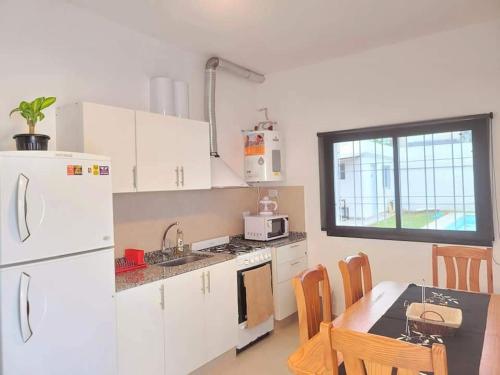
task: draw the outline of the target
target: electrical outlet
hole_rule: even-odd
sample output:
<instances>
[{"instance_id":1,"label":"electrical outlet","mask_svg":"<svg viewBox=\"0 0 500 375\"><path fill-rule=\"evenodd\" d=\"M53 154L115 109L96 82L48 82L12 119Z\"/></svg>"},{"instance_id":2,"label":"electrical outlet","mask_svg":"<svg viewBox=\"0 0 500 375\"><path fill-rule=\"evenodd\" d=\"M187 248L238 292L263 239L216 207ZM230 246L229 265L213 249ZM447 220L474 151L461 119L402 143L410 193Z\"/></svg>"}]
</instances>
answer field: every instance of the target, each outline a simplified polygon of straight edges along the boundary
<instances>
[{"instance_id":1,"label":"electrical outlet","mask_svg":"<svg viewBox=\"0 0 500 375\"><path fill-rule=\"evenodd\" d=\"M268 191L268 195L270 198L277 197L278 197L279 194L277 189L269 189Z\"/></svg>"}]
</instances>

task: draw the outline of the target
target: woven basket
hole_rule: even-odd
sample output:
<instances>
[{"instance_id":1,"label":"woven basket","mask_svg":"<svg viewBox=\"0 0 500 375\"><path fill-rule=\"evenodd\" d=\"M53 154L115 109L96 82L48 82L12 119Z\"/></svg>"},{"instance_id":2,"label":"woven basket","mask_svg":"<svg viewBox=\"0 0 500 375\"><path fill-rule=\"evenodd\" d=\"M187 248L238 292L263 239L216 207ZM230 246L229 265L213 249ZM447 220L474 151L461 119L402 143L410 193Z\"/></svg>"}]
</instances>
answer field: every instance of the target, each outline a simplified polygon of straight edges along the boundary
<instances>
[{"instance_id":1,"label":"woven basket","mask_svg":"<svg viewBox=\"0 0 500 375\"><path fill-rule=\"evenodd\" d=\"M448 336L453 336L462 323L462 312L460 309L426 303L411 303L406 312L411 329L426 334Z\"/></svg>"}]
</instances>

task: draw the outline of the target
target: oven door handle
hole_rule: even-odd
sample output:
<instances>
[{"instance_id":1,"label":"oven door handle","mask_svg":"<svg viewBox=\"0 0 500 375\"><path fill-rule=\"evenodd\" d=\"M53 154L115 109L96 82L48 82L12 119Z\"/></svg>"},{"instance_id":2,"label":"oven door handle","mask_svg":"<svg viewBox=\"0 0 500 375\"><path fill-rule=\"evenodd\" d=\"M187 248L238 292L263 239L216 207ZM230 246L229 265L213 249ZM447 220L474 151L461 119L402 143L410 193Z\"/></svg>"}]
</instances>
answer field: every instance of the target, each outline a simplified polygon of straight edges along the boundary
<instances>
[{"instance_id":1,"label":"oven door handle","mask_svg":"<svg viewBox=\"0 0 500 375\"><path fill-rule=\"evenodd\" d=\"M284 233L285 235L289 233L289 225L288 218L284 218L283 221L284 219Z\"/></svg>"}]
</instances>

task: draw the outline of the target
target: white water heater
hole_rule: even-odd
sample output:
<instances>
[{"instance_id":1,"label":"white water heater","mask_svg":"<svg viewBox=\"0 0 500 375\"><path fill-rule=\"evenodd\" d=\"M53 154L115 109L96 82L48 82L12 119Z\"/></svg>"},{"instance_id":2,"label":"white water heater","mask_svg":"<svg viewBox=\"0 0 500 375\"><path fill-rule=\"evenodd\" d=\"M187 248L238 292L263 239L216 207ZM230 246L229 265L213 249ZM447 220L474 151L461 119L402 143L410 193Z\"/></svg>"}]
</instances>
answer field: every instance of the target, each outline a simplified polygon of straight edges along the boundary
<instances>
[{"instance_id":1,"label":"white water heater","mask_svg":"<svg viewBox=\"0 0 500 375\"><path fill-rule=\"evenodd\" d=\"M250 182L280 181L283 179L282 172L282 161L281 144L279 132L270 130L245 131L245 181Z\"/></svg>"}]
</instances>

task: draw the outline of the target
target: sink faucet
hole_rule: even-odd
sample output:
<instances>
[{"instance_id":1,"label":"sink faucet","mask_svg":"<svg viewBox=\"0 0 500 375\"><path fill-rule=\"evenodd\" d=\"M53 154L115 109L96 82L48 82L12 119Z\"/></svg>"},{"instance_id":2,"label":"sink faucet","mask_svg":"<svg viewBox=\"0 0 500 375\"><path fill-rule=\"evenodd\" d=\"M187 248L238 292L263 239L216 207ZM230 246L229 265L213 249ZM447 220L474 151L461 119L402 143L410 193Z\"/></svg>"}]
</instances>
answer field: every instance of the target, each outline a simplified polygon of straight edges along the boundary
<instances>
[{"instance_id":1,"label":"sink faucet","mask_svg":"<svg viewBox=\"0 0 500 375\"><path fill-rule=\"evenodd\" d=\"M179 222L175 222L171 224L165 229L165 230L163 234L161 246L161 251L163 254L167 254L167 246L166 248L167 235L170 229L174 227L175 226L179 226ZM172 253L176 253L174 249ZM168 241L169 243L169 248L170 246L170 241Z\"/></svg>"}]
</instances>

